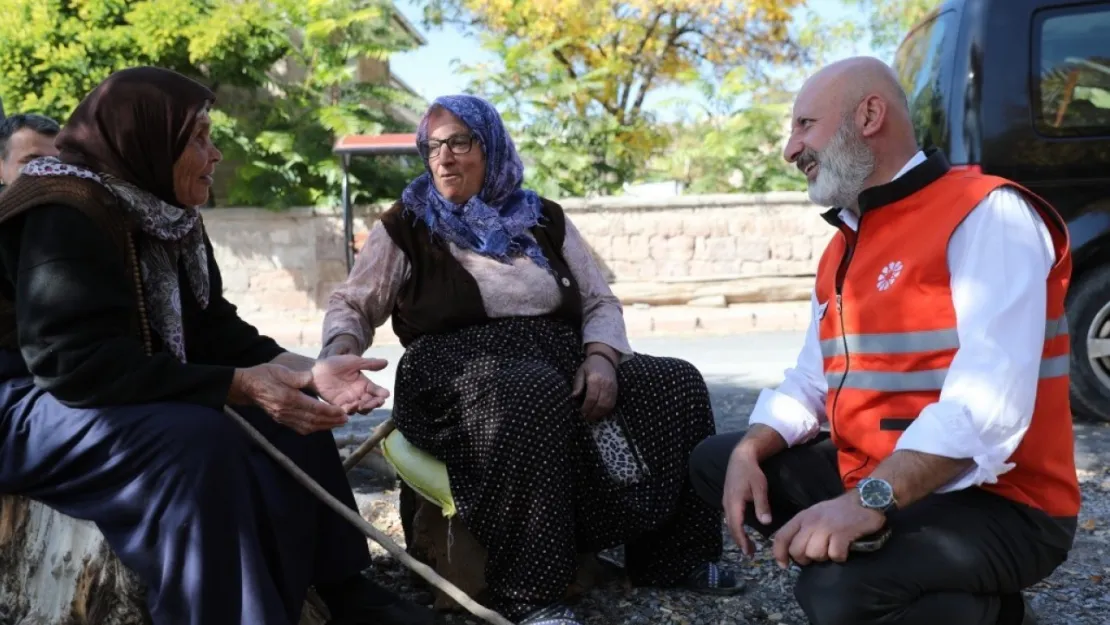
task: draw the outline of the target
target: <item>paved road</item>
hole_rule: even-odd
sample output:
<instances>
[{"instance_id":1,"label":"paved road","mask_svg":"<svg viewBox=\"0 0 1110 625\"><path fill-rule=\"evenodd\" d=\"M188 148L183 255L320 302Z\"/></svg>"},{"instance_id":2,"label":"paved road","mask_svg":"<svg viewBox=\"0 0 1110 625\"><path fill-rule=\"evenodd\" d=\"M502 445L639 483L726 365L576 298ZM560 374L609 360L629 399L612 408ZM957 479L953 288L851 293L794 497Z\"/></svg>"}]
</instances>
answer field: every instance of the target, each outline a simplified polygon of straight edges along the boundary
<instances>
[{"instance_id":1,"label":"paved road","mask_svg":"<svg viewBox=\"0 0 1110 625\"><path fill-rule=\"evenodd\" d=\"M683 358L695 364L702 372L708 384L720 432L743 428L760 388L777 384L781 380L783 371L792 364L802 341L802 333L784 332L780 333L760 333L721 337L671 338L646 338L633 341L633 348L642 353ZM1093 470L1110 464L1110 424L1076 423L1077 463L1081 469ZM386 417L392 403L387 403L385 407L371 415L358 419L335 433L339 439L365 436L368 428ZM372 349L368 355L390 360L390 367L382 373L380 379L393 381L394 367L402 352L399 347L386 346ZM319 350L302 350L305 354L315 355Z\"/></svg>"}]
</instances>

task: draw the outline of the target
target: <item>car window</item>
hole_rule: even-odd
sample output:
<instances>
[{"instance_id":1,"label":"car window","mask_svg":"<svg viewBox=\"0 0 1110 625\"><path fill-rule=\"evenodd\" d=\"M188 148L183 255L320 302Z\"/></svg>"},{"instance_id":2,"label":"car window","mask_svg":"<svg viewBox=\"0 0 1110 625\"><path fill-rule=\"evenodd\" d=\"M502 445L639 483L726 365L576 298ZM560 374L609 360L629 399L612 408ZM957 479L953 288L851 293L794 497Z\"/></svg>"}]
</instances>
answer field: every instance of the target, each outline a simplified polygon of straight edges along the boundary
<instances>
[{"instance_id":1,"label":"car window","mask_svg":"<svg viewBox=\"0 0 1110 625\"><path fill-rule=\"evenodd\" d=\"M1039 70L1033 81L1035 124L1040 133L1051 136L1086 136L1110 134L1110 23L1110 3L1105 3L1038 12L1034 22L1034 31L1037 41L1034 50L1035 57L1033 66Z\"/></svg>"},{"instance_id":2,"label":"car window","mask_svg":"<svg viewBox=\"0 0 1110 625\"><path fill-rule=\"evenodd\" d=\"M926 149L935 145L930 130L944 122L943 86L941 82L946 38L955 36L957 24L957 14L953 11L945 11L918 25L906 38L896 52L894 66L900 82L907 95L912 119L919 145Z\"/></svg>"}]
</instances>

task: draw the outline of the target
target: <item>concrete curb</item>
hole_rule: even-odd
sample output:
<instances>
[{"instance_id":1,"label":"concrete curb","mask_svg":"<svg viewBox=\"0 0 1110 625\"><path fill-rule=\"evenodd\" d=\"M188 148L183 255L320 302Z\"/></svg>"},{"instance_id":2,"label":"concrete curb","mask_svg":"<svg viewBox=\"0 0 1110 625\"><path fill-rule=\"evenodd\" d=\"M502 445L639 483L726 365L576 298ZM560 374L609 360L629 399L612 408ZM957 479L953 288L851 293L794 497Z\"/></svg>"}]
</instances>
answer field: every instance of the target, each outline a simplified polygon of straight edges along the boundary
<instances>
[{"instance_id":1,"label":"concrete curb","mask_svg":"<svg viewBox=\"0 0 1110 625\"><path fill-rule=\"evenodd\" d=\"M808 301L732 304L725 307L715 306L655 306L629 305L625 307L624 316L627 330L630 338L677 336L696 336L731 335L755 332L790 331L804 331L810 321L810 305ZM247 318L263 332L285 347L318 347L321 343L322 314L319 318L296 319L280 318ZM375 345L397 345L398 341L388 322L379 329L374 341Z\"/></svg>"}]
</instances>

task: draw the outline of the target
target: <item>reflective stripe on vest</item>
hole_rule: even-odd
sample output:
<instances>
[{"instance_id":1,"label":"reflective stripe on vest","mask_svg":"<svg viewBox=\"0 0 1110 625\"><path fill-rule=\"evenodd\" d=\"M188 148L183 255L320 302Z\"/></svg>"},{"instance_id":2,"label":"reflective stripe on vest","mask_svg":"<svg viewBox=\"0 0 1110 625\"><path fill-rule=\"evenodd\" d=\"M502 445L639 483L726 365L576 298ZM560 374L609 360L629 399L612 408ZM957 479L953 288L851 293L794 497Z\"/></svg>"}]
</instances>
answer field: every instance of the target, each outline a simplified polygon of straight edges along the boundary
<instances>
[{"instance_id":1,"label":"reflective stripe on vest","mask_svg":"<svg viewBox=\"0 0 1110 625\"><path fill-rule=\"evenodd\" d=\"M821 341L822 354L826 358L845 355L845 353L876 354L899 354L958 349L959 343L956 329L874 334L851 334ZM846 376L842 371L826 372L826 379L830 388L837 388L887 392L926 391L940 391L949 369L942 368L921 371L899 372L850 371ZM1070 356L1064 355L1042 359L1039 378L1044 379L1066 376L1069 371ZM1045 341L1065 335L1068 330L1065 316L1046 321Z\"/></svg>"},{"instance_id":2,"label":"reflective stripe on vest","mask_svg":"<svg viewBox=\"0 0 1110 625\"><path fill-rule=\"evenodd\" d=\"M954 328L945 330L921 331L898 333L866 334L848 334L841 337L825 339L820 342L822 354L825 358L845 355L846 351L850 353L871 354L900 354L951 349L958 349L959 345L958 333ZM1046 321L1045 341L1068 333L1066 316Z\"/></svg>"}]
</instances>

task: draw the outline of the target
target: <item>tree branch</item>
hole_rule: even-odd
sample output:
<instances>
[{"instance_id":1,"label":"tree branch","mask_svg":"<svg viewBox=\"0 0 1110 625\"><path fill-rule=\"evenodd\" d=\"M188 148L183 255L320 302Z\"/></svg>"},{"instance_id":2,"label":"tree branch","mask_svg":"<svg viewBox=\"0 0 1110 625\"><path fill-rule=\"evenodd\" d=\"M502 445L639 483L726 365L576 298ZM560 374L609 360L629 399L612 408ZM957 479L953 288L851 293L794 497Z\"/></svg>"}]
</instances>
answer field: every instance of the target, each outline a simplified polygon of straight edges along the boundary
<instances>
[{"instance_id":1,"label":"tree branch","mask_svg":"<svg viewBox=\"0 0 1110 625\"><path fill-rule=\"evenodd\" d=\"M645 74L637 97L629 114L633 118L638 118L641 114L643 103L659 70L662 60L670 50L680 47L679 39L689 32L694 32L691 28L692 22L678 27L678 15L672 15L671 24L672 30L660 54Z\"/></svg>"},{"instance_id":2,"label":"tree branch","mask_svg":"<svg viewBox=\"0 0 1110 625\"><path fill-rule=\"evenodd\" d=\"M578 76L571 62L566 57L560 49L555 49L552 54L567 70L572 79L577 80Z\"/></svg>"},{"instance_id":3,"label":"tree branch","mask_svg":"<svg viewBox=\"0 0 1110 625\"><path fill-rule=\"evenodd\" d=\"M640 66L647 65L647 81L649 85L661 60L660 56L665 56L666 50L650 64L646 64L643 53L648 43L652 40L659 25L665 15L664 10L656 11L649 25L639 43L635 52L632 56L633 65L625 81L621 84L617 107L622 113L627 110L628 101L632 91L634 80ZM641 91L637 100L642 103L645 94ZM677 18L672 15L672 24L676 23ZM633 111L638 114L638 106Z\"/></svg>"}]
</instances>

